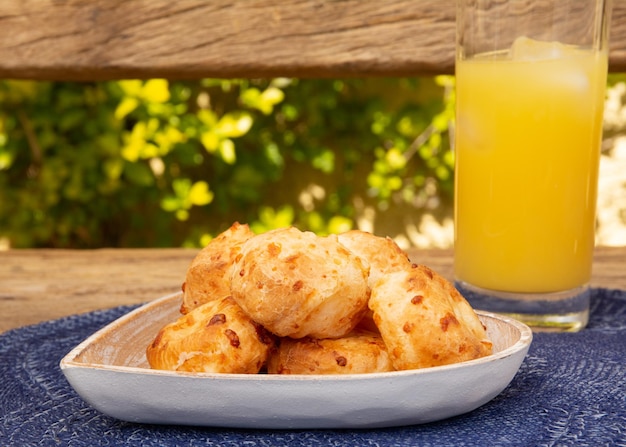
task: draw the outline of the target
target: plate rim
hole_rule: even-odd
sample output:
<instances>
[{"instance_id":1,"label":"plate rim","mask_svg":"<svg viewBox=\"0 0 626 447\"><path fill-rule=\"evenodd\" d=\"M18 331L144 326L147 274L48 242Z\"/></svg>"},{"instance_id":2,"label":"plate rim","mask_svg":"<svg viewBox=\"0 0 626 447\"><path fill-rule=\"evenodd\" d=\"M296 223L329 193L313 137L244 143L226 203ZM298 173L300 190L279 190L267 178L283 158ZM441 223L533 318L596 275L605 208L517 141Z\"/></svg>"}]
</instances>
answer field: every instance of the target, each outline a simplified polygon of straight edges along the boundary
<instances>
[{"instance_id":1,"label":"plate rim","mask_svg":"<svg viewBox=\"0 0 626 447\"><path fill-rule=\"evenodd\" d=\"M414 369L395 371L353 374L292 374L288 375L278 374L255 374L200 372L183 372L145 368L133 366L113 365L80 362L75 360L87 347L104 334L113 331L138 314L182 295L182 292L174 292L145 303L120 316L91 334L74 347L60 360L59 365L62 371L73 369L96 369L120 373L137 374L147 374L159 376L185 377L189 378L223 380L240 380L269 382L273 381L284 382L296 380L303 381L379 380L385 378L420 375L424 375L491 362L511 356L520 351L529 347L533 339L532 329L524 323L509 316L481 310L474 310L484 324L482 317L503 322L519 331L519 339L510 346L496 353L475 359L444 365Z\"/></svg>"}]
</instances>

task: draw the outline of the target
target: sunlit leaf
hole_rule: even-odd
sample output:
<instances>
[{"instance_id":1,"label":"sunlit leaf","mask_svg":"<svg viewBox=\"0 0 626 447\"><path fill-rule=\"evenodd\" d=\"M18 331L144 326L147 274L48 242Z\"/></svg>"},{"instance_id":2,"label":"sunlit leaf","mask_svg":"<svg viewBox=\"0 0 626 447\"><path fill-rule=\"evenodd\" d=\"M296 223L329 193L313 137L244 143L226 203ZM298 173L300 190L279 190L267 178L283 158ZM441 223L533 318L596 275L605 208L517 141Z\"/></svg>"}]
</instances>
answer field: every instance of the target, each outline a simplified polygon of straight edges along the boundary
<instances>
[{"instance_id":1,"label":"sunlit leaf","mask_svg":"<svg viewBox=\"0 0 626 447\"><path fill-rule=\"evenodd\" d=\"M446 86L454 86L455 84L455 77L451 75L439 75L434 77L434 82L435 80L436 85L445 87Z\"/></svg>"},{"instance_id":2,"label":"sunlit leaf","mask_svg":"<svg viewBox=\"0 0 626 447\"><path fill-rule=\"evenodd\" d=\"M287 205L277 210L266 206L261 208L259 214L259 221L253 222L250 226L253 232L257 233L262 233L274 229L287 227L293 224L294 216L294 211L292 207Z\"/></svg>"},{"instance_id":3,"label":"sunlit leaf","mask_svg":"<svg viewBox=\"0 0 626 447\"><path fill-rule=\"evenodd\" d=\"M404 168L406 164L406 160L404 156L401 151L396 148L391 148L387 153L385 159L389 165L393 170L398 170Z\"/></svg>"},{"instance_id":4,"label":"sunlit leaf","mask_svg":"<svg viewBox=\"0 0 626 447\"><path fill-rule=\"evenodd\" d=\"M454 152L450 150L449 150L444 153L443 158L444 163L448 166L452 168L453 168L455 163Z\"/></svg>"},{"instance_id":5,"label":"sunlit leaf","mask_svg":"<svg viewBox=\"0 0 626 447\"><path fill-rule=\"evenodd\" d=\"M201 246L199 247L204 247L209 244L209 243L213 238L213 236L207 233L205 233L201 235L199 245Z\"/></svg>"},{"instance_id":6,"label":"sunlit leaf","mask_svg":"<svg viewBox=\"0 0 626 447\"><path fill-rule=\"evenodd\" d=\"M103 163L103 170L108 179L118 179L121 175L123 171L124 167L124 163L122 159L116 158L108 159Z\"/></svg>"},{"instance_id":7,"label":"sunlit leaf","mask_svg":"<svg viewBox=\"0 0 626 447\"><path fill-rule=\"evenodd\" d=\"M137 122L133 127L130 133L124 134L125 145L122 149L121 153L124 158L129 161L134 161L138 160L141 154L143 146L146 144L146 124L143 122Z\"/></svg>"},{"instance_id":8,"label":"sunlit leaf","mask_svg":"<svg viewBox=\"0 0 626 447\"><path fill-rule=\"evenodd\" d=\"M121 80L117 82L120 87L126 95L137 97L140 96L142 89L142 80Z\"/></svg>"},{"instance_id":9,"label":"sunlit leaf","mask_svg":"<svg viewBox=\"0 0 626 447\"><path fill-rule=\"evenodd\" d=\"M393 176L388 179L388 185L389 189L394 190L400 190L402 186L403 182L402 178L398 176Z\"/></svg>"},{"instance_id":10,"label":"sunlit leaf","mask_svg":"<svg viewBox=\"0 0 626 447\"><path fill-rule=\"evenodd\" d=\"M114 116L117 120L121 120L125 118L129 114L133 112L139 104L138 98L127 96L122 99L122 100L118 105L114 112Z\"/></svg>"},{"instance_id":11,"label":"sunlit leaf","mask_svg":"<svg viewBox=\"0 0 626 447\"><path fill-rule=\"evenodd\" d=\"M413 122L410 117L404 116L398 121L397 126L398 132L403 135L408 136L415 134L416 132L415 126Z\"/></svg>"},{"instance_id":12,"label":"sunlit leaf","mask_svg":"<svg viewBox=\"0 0 626 447\"><path fill-rule=\"evenodd\" d=\"M321 216L319 212L315 211L310 211L312 212L307 213L305 220L307 225L310 229L312 231L320 235L324 235L328 234L325 227L325 219Z\"/></svg>"},{"instance_id":13,"label":"sunlit leaf","mask_svg":"<svg viewBox=\"0 0 626 447\"><path fill-rule=\"evenodd\" d=\"M246 113L228 113L221 118L217 124L217 131L221 136L228 137L239 137L247 133L250 128L251 128L253 121L250 115Z\"/></svg>"},{"instance_id":14,"label":"sunlit leaf","mask_svg":"<svg viewBox=\"0 0 626 447\"><path fill-rule=\"evenodd\" d=\"M441 132L447 130L449 125L449 117L444 114L440 114L436 116L435 116L433 120L432 119L432 124L435 128L436 129Z\"/></svg>"},{"instance_id":15,"label":"sunlit leaf","mask_svg":"<svg viewBox=\"0 0 626 447\"><path fill-rule=\"evenodd\" d=\"M169 212L173 212L177 210L180 206L180 201L177 197L173 196L166 196L161 200L160 204L162 209Z\"/></svg>"},{"instance_id":16,"label":"sunlit leaf","mask_svg":"<svg viewBox=\"0 0 626 447\"><path fill-rule=\"evenodd\" d=\"M451 172L447 167L443 165L439 165L436 169L435 172L436 176L441 180L448 180L451 176Z\"/></svg>"},{"instance_id":17,"label":"sunlit leaf","mask_svg":"<svg viewBox=\"0 0 626 447\"><path fill-rule=\"evenodd\" d=\"M335 161L335 155L333 151L327 149L323 151L312 160L313 166L318 169L325 173L330 173L334 171Z\"/></svg>"},{"instance_id":18,"label":"sunlit leaf","mask_svg":"<svg viewBox=\"0 0 626 447\"><path fill-rule=\"evenodd\" d=\"M160 155L166 155L170 151L175 144L185 141L185 135L179 130L173 126L167 126L166 128L159 131L154 135L154 139L157 145L160 149Z\"/></svg>"},{"instance_id":19,"label":"sunlit leaf","mask_svg":"<svg viewBox=\"0 0 626 447\"><path fill-rule=\"evenodd\" d=\"M236 157L235 146L232 140L229 139L225 139L220 142L219 151L221 158L227 163L233 165L236 161Z\"/></svg>"},{"instance_id":20,"label":"sunlit leaf","mask_svg":"<svg viewBox=\"0 0 626 447\"><path fill-rule=\"evenodd\" d=\"M256 88L251 88L247 89L242 93L241 98L242 102L249 107L256 109L267 115L271 113L275 105L284 100L284 92L278 88L274 87L269 87L262 92Z\"/></svg>"},{"instance_id":21,"label":"sunlit leaf","mask_svg":"<svg viewBox=\"0 0 626 447\"><path fill-rule=\"evenodd\" d=\"M215 152L218 148L220 144L220 140L217 134L213 130L209 130L202 133L200 139L201 142L205 149L210 152Z\"/></svg>"},{"instance_id":22,"label":"sunlit leaf","mask_svg":"<svg viewBox=\"0 0 626 447\"><path fill-rule=\"evenodd\" d=\"M282 77L278 78L273 78L270 85L277 88L284 89L295 83L298 80L291 78Z\"/></svg>"},{"instance_id":23,"label":"sunlit leaf","mask_svg":"<svg viewBox=\"0 0 626 447\"><path fill-rule=\"evenodd\" d=\"M371 172L367 177L367 184L371 187L376 188L380 188L385 184L384 177L374 172Z\"/></svg>"},{"instance_id":24,"label":"sunlit leaf","mask_svg":"<svg viewBox=\"0 0 626 447\"><path fill-rule=\"evenodd\" d=\"M176 218L180 221L184 221L188 220L189 216L189 211L185 209L178 209L175 214Z\"/></svg>"},{"instance_id":25,"label":"sunlit leaf","mask_svg":"<svg viewBox=\"0 0 626 447\"><path fill-rule=\"evenodd\" d=\"M170 99L169 85L167 80L163 79L151 79L146 81L141 91L142 98L149 102L160 103L164 103Z\"/></svg>"},{"instance_id":26,"label":"sunlit leaf","mask_svg":"<svg viewBox=\"0 0 626 447\"><path fill-rule=\"evenodd\" d=\"M341 216L333 216L330 220L328 224L328 232L332 234L339 234L351 230L353 227L353 221L347 217Z\"/></svg>"},{"instance_id":27,"label":"sunlit leaf","mask_svg":"<svg viewBox=\"0 0 626 447\"><path fill-rule=\"evenodd\" d=\"M442 145L442 137L440 133L436 133L431 136L429 140L429 144L432 148L437 149ZM433 151L434 155L435 151Z\"/></svg>"},{"instance_id":28,"label":"sunlit leaf","mask_svg":"<svg viewBox=\"0 0 626 447\"><path fill-rule=\"evenodd\" d=\"M213 199L214 195L209 189L208 183L204 181L198 181L193 184L189 190L188 199L192 205L201 206L209 204Z\"/></svg>"},{"instance_id":29,"label":"sunlit leaf","mask_svg":"<svg viewBox=\"0 0 626 447\"><path fill-rule=\"evenodd\" d=\"M285 96L283 91L280 88L270 87L262 92L261 97L262 101L273 106L283 101Z\"/></svg>"},{"instance_id":30,"label":"sunlit leaf","mask_svg":"<svg viewBox=\"0 0 626 447\"><path fill-rule=\"evenodd\" d=\"M143 140L139 140L131 139L121 150L121 154L124 159L130 162L134 162L138 160L141 153L142 148L145 143Z\"/></svg>"},{"instance_id":31,"label":"sunlit leaf","mask_svg":"<svg viewBox=\"0 0 626 447\"><path fill-rule=\"evenodd\" d=\"M197 117L201 123L205 124L207 126L211 127L215 126L218 120L216 115L213 111L204 109L200 109L197 114Z\"/></svg>"},{"instance_id":32,"label":"sunlit leaf","mask_svg":"<svg viewBox=\"0 0 626 447\"><path fill-rule=\"evenodd\" d=\"M5 170L9 168L11 166L13 158L10 153L6 152L0 152L0 170Z\"/></svg>"}]
</instances>

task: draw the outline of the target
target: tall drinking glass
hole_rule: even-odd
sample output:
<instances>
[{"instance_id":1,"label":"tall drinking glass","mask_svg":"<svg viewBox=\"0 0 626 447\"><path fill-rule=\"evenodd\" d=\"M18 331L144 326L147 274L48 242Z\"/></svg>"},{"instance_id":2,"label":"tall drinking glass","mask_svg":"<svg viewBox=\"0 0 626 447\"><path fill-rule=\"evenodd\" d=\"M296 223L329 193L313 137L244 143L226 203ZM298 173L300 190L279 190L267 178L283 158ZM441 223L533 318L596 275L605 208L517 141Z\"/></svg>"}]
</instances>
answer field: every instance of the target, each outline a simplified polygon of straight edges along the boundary
<instances>
[{"instance_id":1,"label":"tall drinking glass","mask_svg":"<svg viewBox=\"0 0 626 447\"><path fill-rule=\"evenodd\" d=\"M607 40L611 0L457 0L457 14L455 176L455 284L476 308L509 314L535 328L576 331L587 325L589 310L589 290L594 242L595 213L603 113L608 60Z\"/></svg>"}]
</instances>

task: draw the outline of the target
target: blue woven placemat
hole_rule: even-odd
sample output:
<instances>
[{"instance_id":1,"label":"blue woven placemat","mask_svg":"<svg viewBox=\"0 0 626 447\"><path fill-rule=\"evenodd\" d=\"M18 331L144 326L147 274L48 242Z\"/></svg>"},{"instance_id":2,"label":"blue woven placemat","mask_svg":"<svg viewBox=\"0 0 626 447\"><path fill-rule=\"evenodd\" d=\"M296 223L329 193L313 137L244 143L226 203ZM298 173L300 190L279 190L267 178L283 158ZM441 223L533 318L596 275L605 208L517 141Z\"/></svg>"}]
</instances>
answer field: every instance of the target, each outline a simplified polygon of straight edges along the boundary
<instances>
[{"instance_id":1,"label":"blue woven placemat","mask_svg":"<svg viewBox=\"0 0 626 447\"><path fill-rule=\"evenodd\" d=\"M484 406L468 414L431 424L372 430L315 430L269 431L146 425L123 422L101 414L83 401L68 384L59 367L59 362L72 348L94 332L133 308L124 307L78 315L13 330L0 335L0 446L111 446L120 445L143 446L442 446L567 446L626 446L626 291L594 289L592 295L592 310L588 328L578 333L550 334L536 333L529 353L516 377L505 391Z\"/></svg>"}]
</instances>

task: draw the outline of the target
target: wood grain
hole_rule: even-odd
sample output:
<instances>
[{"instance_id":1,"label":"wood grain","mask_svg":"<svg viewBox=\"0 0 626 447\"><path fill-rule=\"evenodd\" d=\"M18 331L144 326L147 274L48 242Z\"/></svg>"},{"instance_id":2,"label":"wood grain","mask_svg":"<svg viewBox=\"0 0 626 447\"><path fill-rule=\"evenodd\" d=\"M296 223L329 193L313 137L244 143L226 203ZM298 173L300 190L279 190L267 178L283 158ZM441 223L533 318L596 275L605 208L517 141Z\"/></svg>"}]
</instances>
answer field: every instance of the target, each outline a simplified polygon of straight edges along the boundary
<instances>
[{"instance_id":1,"label":"wood grain","mask_svg":"<svg viewBox=\"0 0 626 447\"><path fill-rule=\"evenodd\" d=\"M142 303L179 291L187 269L197 251L186 249L103 249L97 250L20 250L0 251L0 332L19 327L65 316L123 305ZM626 247L611 248L599 247L596 252L592 282L593 286L626 290ZM409 250L412 260L429 266L449 279L453 277L453 250Z\"/></svg>"},{"instance_id":2,"label":"wood grain","mask_svg":"<svg viewBox=\"0 0 626 447\"><path fill-rule=\"evenodd\" d=\"M455 0L282 0L233 1L229 0L153 0L149 1L99 0L52 1L46 0L3 0L0 4L0 77L45 80L94 80L165 77L172 79L211 77L261 77L340 78L358 76L410 76L452 73L454 68L455 24ZM626 71L626 0L615 0L611 37L611 71Z\"/></svg>"}]
</instances>

